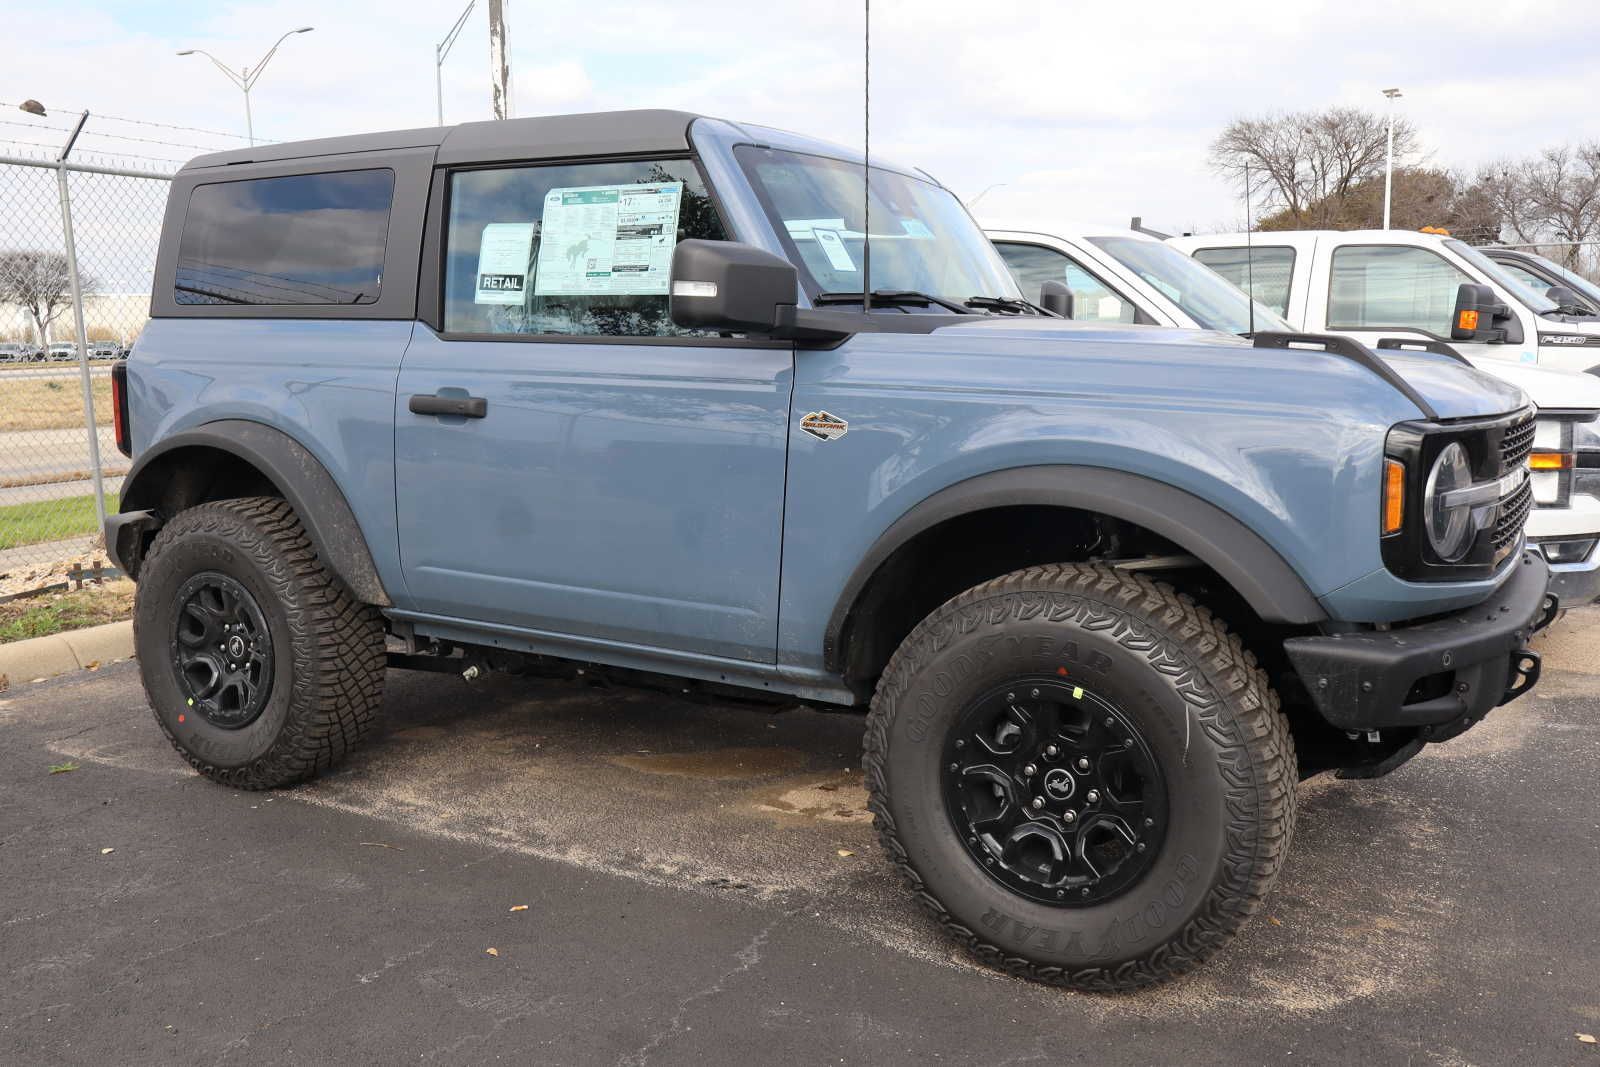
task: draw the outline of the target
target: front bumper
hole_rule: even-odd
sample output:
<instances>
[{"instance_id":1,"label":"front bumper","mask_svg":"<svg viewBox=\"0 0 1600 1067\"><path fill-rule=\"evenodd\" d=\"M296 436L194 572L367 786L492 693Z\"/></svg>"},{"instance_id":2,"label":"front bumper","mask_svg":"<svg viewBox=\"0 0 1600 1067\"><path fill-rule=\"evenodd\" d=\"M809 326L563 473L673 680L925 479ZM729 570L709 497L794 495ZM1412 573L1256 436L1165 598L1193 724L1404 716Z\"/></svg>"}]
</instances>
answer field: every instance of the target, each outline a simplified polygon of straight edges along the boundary
<instances>
[{"instance_id":1,"label":"front bumper","mask_svg":"<svg viewBox=\"0 0 1600 1067\"><path fill-rule=\"evenodd\" d=\"M1590 550L1588 558L1580 562L1566 563L1547 563L1550 571L1549 591L1557 596L1564 608L1581 607L1600 599L1600 546Z\"/></svg>"},{"instance_id":2,"label":"front bumper","mask_svg":"<svg viewBox=\"0 0 1600 1067\"><path fill-rule=\"evenodd\" d=\"M1494 708L1530 690L1539 678L1539 656L1525 647L1531 635L1554 619L1557 600L1549 594L1550 570L1539 552L1528 550L1494 595L1478 605L1416 626L1286 639L1285 649L1318 711L1332 726L1352 733L1404 727L1419 728L1422 739L1441 740L1461 731Z\"/></svg>"}]
</instances>

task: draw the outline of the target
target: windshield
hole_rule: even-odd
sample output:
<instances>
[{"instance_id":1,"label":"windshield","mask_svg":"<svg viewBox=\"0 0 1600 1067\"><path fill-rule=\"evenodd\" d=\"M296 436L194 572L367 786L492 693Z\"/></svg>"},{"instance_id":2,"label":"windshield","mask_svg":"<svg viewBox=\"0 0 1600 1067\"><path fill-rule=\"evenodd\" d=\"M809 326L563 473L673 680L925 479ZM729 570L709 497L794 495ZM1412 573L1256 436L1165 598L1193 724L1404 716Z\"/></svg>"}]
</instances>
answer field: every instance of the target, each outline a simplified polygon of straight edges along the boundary
<instances>
[{"instance_id":1,"label":"windshield","mask_svg":"<svg viewBox=\"0 0 1600 1067\"><path fill-rule=\"evenodd\" d=\"M875 291L913 291L959 304L976 297L1021 298L1021 293L993 247L953 194L929 181L874 167L870 178L870 286ZM744 145L735 151L791 261L799 265L807 294L863 292L865 225L862 166L831 158Z\"/></svg>"},{"instance_id":2,"label":"windshield","mask_svg":"<svg viewBox=\"0 0 1600 1067\"><path fill-rule=\"evenodd\" d=\"M1529 253L1549 270L1564 280L1566 284L1576 292L1596 302L1600 302L1600 285L1548 258L1541 255Z\"/></svg>"},{"instance_id":3,"label":"windshield","mask_svg":"<svg viewBox=\"0 0 1600 1067\"><path fill-rule=\"evenodd\" d=\"M1476 249L1458 240L1449 240L1444 243L1447 247L1477 268L1512 294L1514 298L1536 314L1542 315L1558 312L1559 306L1542 293L1531 288Z\"/></svg>"},{"instance_id":4,"label":"windshield","mask_svg":"<svg viewBox=\"0 0 1600 1067\"><path fill-rule=\"evenodd\" d=\"M1237 334L1249 332L1252 328L1249 299L1244 292L1202 264L1162 242L1129 237L1089 237L1089 240L1169 299L1202 328ZM1261 304L1255 301L1254 329L1259 331L1293 332L1288 322Z\"/></svg>"}]
</instances>

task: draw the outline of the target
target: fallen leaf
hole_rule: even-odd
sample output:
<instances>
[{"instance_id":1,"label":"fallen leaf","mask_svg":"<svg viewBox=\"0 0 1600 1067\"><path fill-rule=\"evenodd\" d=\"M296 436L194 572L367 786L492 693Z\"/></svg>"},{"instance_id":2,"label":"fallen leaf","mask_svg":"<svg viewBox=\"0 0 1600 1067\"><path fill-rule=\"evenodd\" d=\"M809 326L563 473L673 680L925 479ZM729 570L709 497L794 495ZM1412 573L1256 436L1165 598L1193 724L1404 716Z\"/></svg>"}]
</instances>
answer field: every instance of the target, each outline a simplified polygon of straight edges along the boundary
<instances>
[{"instance_id":1,"label":"fallen leaf","mask_svg":"<svg viewBox=\"0 0 1600 1067\"><path fill-rule=\"evenodd\" d=\"M67 761L62 763L49 766L49 772L51 775L71 772L80 769L80 765L74 761Z\"/></svg>"},{"instance_id":2,"label":"fallen leaf","mask_svg":"<svg viewBox=\"0 0 1600 1067\"><path fill-rule=\"evenodd\" d=\"M522 904L512 906L509 910L512 912L519 912L528 910L530 906L523 904Z\"/></svg>"},{"instance_id":3,"label":"fallen leaf","mask_svg":"<svg viewBox=\"0 0 1600 1067\"><path fill-rule=\"evenodd\" d=\"M100 855L107 855L112 853L116 850L112 847L105 847L100 850Z\"/></svg>"},{"instance_id":4,"label":"fallen leaf","mask_svg":"<svg viewBox=\"0 0 1600 1067\"><path fill-rule=\"evenodd\" d=\"M100 665L99 661L92 661L84 666L85 670L93 671L98 670Z\"/></svg>"},{"instance_id":5,"label":"fallen leaf","mask_svg":"<svg viewBox=\"0 0 1600 1067\"><path fill-rule=\"evenodd\" d=\"M495 957L499 957L499 952L497 948L493 947L489 947L484 951L489 955Z\"/></svg>"},{"instance_id":6,"label":"fallen leaf","mask_svg":"<svg viewBox=\"0 0 1600 1067\"><path fill-rule=\"evenodd\" d=\"M854 855L853 851L845 849L837 849L837 855L842 858L847 858Z\"/></svg>"},{"instance_id":7,"label":"fallen leaf","mask_svg":"<svg viewBox=\"0 0 1600 1067\"><path fill-rule=\"evenodd\" d=\"M1268 916L1268 922L1275 926L1282 926L1282 923L1278 918Z\"/></svg>"},{"instance_id":8,"label":"fallen leaf","mask_svg":"<svg viewBox=\"0 0 1600 1067\"><path fill-rule=\"evenodd\" d=\"M1574 1035L1580 1042L1588 1044L1597 1044L1597 1038L1592 1034L1579 1032Z\"/></svg>"},{"instance_id":9,"label":"fallen leaf","mask_svg":"<svg viewBox=\"0 0 1600 1067\"><path fill-rule=\"evenodd\" d=\"M834 784L828 784L820 784L816 787L821 791L837 791L838 786Z\"/></svg>"}]
</instances>

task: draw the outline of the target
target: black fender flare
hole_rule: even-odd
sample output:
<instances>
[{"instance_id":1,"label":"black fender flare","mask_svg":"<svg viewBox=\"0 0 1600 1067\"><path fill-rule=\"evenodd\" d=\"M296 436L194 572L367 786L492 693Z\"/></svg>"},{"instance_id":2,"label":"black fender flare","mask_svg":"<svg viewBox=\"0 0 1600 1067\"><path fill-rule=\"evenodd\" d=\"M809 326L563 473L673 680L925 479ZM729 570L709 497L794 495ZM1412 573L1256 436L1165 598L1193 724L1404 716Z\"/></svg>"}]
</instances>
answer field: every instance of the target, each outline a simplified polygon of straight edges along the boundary
<instances>
[{"instance_id":1,"label":"black fender flare","mask_svg":"<svg viewBox=\"0 0 1600 1067\"><path fill-rule=\"evenodd\" d=\"M294 510L319 556L362 602L388 608L393 603L384 588L363 533L348 500L324 465L293 437L265 423L232 419L209 422L171 436L142 452L124 479L119 515L107 521L107 549L127 573L136 577L141 549L133 547L138 538L123 535L125 531L151 531L171 515L167 512L179 450L199 448L228 454L254 467L281 493Z\"/></svg>"},{"instance_id":2,"label":"black fender flare","mask_svg":"<svg viewBox=\"0 0 1600 1067\"><path fill-rule=\"evenodd\" d=\"M873 574L895 551L925 531L949 519L986 509L1023 505L1061 506L1103 514L1142 526L1174 543L1218 573L1266 621L1305 625L1326 619L1326 612L1294 568L1260 536L1233 515L1183 489L1138 474L1105 468L1065 465L1041 465L990 472L952 485L917 503L883 532L856 566L835 604L824 637L824 663L831 669L841 669L844 658L841 641L852 610Z\"/></svg>"}]
</instances>

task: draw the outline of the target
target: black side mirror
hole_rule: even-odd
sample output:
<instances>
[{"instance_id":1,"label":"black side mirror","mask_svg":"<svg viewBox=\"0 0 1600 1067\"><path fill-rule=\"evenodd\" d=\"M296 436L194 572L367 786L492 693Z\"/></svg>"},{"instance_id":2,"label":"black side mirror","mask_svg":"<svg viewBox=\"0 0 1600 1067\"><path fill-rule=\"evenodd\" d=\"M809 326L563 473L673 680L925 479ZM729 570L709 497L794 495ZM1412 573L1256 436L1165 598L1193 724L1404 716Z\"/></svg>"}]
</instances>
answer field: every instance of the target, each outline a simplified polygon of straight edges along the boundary
<instances>
[{"instance_id":1,"label":"black side mirror","mask_svg":"<svg viewBox=\"0 0 1600 1067\"><path fill-rule=\"evenodd\" d=\"M1556 285L1550 287L1546 292L1547 298L1554 302L1562 312L1581 314L1587 310L1576 292L1567 286Z\"/></svg>"},{"instance_id":2,"label":"black side mirror","mask_svg":"<svg viewBox=\"0 0 1600 1067\"><path fill-rule=\"evenodd\" d=\"M1074 299L1070 288L1063 282L1053 279L1042 282L1039 304L1045 310L1067 319L1073 318Z\"/></svg>"},{"instance_id":3,"label":"black side mirror","mask_svg":"<svg viewBox=\"0 0 1600 1067\"><path fill-rule=\"evenodd\" d=\"M1511 310L1497 299L1492 288L1484 284L1462 283L1459 289L1451 326L1451 340L1490 344L1505 343L1521 343L1521 329L1515 329L1516 337L1510 336L1516 321Z\"/></svg>"},{"instance_id":4,"label":"black side mirror","mask_svg":"<svg viewBox=\"0 0 1600 1067\"><path fill-rule=\"evenodd\" d=\"M782 321L792 317L798 294L798 272L789 261L753 246L736 242L693 239L677 243L671 263L669 304L671 320L679 327L705 329L719 332L773 334Z\"/></svg>"}]
</instances>

